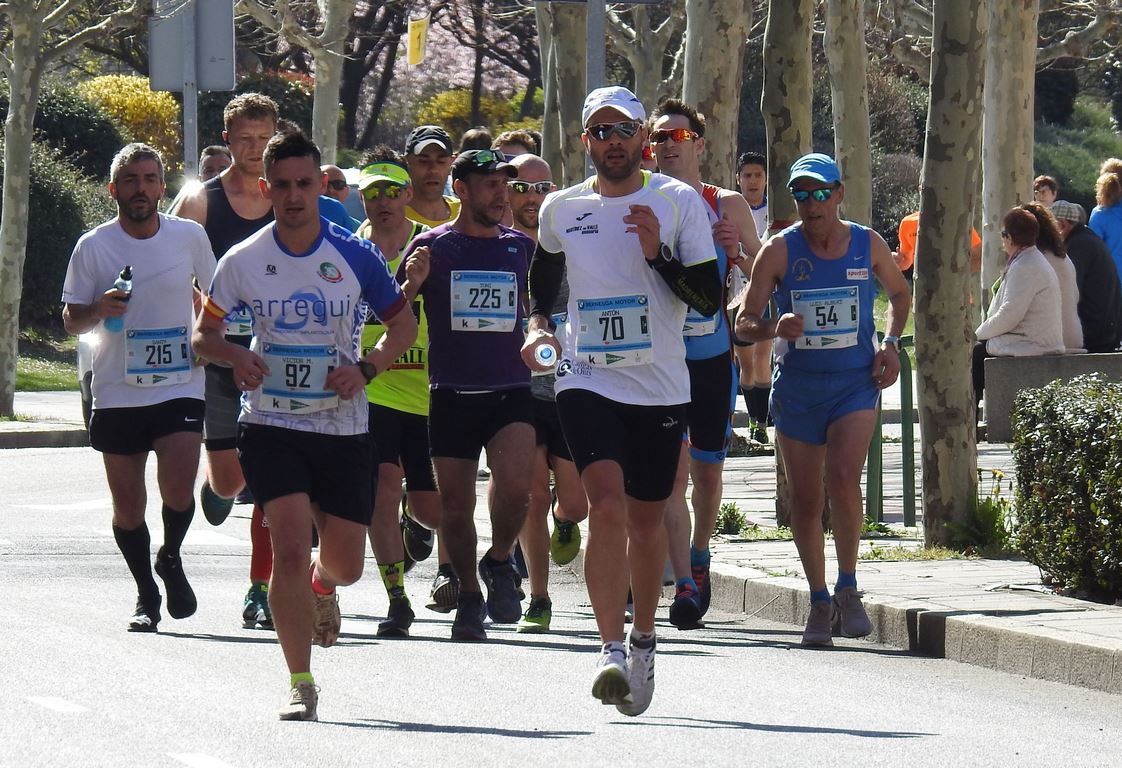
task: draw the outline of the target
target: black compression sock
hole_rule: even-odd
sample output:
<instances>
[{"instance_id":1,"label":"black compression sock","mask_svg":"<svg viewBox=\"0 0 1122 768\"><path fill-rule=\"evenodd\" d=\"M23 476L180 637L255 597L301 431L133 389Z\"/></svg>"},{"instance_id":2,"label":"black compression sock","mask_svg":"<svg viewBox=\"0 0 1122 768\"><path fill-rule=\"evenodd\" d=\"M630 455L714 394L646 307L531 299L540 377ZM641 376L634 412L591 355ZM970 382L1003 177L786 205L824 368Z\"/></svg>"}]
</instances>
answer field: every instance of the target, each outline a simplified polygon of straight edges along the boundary
<instances>
[{"instance_id":1,"label":"black compression sock","mask_svg":"<svg viewBox=\"0 0 1122 768\"><path fill-rule=\"evenodd\" d=\"M178 557L180 548L192 521L195 508L194 500L186 510L180 511L173 510L165 504L161 508L164 527L164 544L163 551L166 556Z\"/></svg>"},{"instance_id":2,"label":"black compression sock","mask_svg":"<svg viewBox=\"0 0 1122 768\"><path fill-rule=\"evenodd\" d=\"M150 560L150 549L151 543L149 530L145 522L139 527L133 530L125 530L113 524L112 528L115 540L136 583L139 596L146 598L156 597L159 591L153 576Z\"/></svg>"}]
</instances>

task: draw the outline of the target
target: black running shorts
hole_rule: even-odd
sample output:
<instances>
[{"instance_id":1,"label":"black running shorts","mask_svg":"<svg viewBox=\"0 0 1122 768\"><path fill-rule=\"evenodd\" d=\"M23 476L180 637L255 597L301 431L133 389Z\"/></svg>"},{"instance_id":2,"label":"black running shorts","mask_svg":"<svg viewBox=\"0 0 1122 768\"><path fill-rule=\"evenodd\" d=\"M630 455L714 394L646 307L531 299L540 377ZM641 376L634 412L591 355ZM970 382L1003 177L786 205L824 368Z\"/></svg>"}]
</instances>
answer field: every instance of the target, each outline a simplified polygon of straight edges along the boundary
<instances>
[{"instance_id":1,"label":"black running shorts","mask_svg":"<svg viewBox=\"0 0 1122 768\"><path fill-rule=\"evenodd\" d=\"M205 367L205 390L206 406L204 440L207 451L232 450L236 448L241 394L233 380L233 369L208 363Z\"/></svg>"},{"instance_id":2,"label":"black running shorts","mask_svg":"<svg viewBox=\"0 0 1122 768\"><path fill-rule=\"evenodd\" d=\"M205 406L203 401L195 398L176 398L165 402L146 406L94 409L91 416L89 428L90 445L96 450L102 453L117 455L133 455L151 451L156 440L177 432L202 433Z\"/></svg>"},{"instance_id":3,"label":"black running shorts","mask_svg":"<svg viewBox=\"0 0 1122 768\"><path fill-rule=\"evenodd\" d=\"M376 457L378 462L402 466L408 491L437 491L430 456L427 417L402 411L377 404L369 403L370 430L376 445Z\"/></svg>"},{"instance_id":4,"label":"black running shorts","mask_svg":"<svg viewBox=\"0 0 1122 768\"><path fill-rule=\"evenodd\" d=\"M535 398L533 402L537 445L546 447L549 456L565 460L572 461L572 457L563 433L557 406L555 401Z\"/></svg>"},{"instance_id":5,"label":"black running shorts","mask_svg":"<svg viewBox=\"0 0 1122 768\"><path fill-rule=\"evenodd\" d=\"M432 457L458 458L477 461L486 445L502 428L514 423L534 424L533 398L528 387L507 390L472 393L446 389L433 389L430 394L429 436Z\"/></svg>"}]
</instances>

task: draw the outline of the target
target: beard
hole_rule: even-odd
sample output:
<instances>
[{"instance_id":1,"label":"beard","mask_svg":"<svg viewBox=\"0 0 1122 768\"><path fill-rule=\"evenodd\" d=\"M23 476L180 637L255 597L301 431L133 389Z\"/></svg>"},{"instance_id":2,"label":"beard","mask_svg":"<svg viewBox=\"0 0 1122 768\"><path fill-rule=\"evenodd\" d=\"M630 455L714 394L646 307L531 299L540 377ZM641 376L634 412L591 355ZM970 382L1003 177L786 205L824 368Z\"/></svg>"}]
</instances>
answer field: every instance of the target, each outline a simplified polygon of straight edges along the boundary
<instances>
[{"instance_id":1,"label":"beard","mask_svg":"<svg viewBox=\"0 0 1122 768\"><path fill-rule=\"evenodd\" d=\"M625 149L611 150L613 154L624 153L627 158L619 160L614 158L609 161L606 157L608 150L598 154L594 153L591 155L593 164L598 174L609 181L621 181L629 178L639 169L642 159L642 147L640 146L634 152L628 153Z\"/></svg>"},{"instance_id":2,"label":"beard","mask_svg":"<svg viewBox=\"0 0 1122 768\"><path fill-rule=\"evenodd\" d=\"M135 198L122 205L119 201L118 204L119 213L134 223L143 223L151 219L158 211L156 202L146 198Z\"/></svg>"}]
</instances>

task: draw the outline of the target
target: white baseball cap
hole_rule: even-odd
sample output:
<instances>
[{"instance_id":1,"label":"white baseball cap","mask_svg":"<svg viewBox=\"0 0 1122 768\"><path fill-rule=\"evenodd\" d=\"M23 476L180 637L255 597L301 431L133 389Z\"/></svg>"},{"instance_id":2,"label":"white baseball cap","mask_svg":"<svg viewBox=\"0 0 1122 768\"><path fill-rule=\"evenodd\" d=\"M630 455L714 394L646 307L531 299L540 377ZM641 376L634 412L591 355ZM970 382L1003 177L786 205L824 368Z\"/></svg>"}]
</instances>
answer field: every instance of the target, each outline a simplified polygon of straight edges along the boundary
<instances>
[{"instance_id":1,"label":"white baseball cap","mask_svg":"<svg viewBox=\"0 0 1122 768\"><path fill-rule=\"evenodd\" d=\"M629 119L642 121L646 119L646 111L642 104L632 91L622 86L608 86L595 89L586 96L582 111L582 125L587 128L591 116L600 109L609 108L616 110Z\"/></svg>"}]
</instances>

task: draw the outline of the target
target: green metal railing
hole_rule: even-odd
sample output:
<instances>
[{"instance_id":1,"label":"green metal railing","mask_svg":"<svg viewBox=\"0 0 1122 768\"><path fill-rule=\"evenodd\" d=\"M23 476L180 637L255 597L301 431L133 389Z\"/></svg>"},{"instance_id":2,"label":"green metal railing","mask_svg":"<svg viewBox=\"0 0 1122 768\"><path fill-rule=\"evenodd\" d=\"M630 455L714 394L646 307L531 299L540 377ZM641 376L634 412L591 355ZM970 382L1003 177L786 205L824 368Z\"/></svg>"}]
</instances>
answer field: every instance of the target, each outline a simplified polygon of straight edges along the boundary
<instances>
[{"instance_id":1,"label":"green metal railing","mask_svg":"<svg viewBox=\"0 0 1122 768\"><path fill-rule=\"evenodd\" d=\"M899 357L901 366L899 377L902 439L903 521L905 526L913 528L916 524L914 435L914 414L912 372L912 362L907 350L914 342L913 336L903 336L901 340ZM878 408L877 421L868 452L865 509L866 519L871 522L883 522L883 442L881 413ZM878 338L883 339L883 334L878 333Z\"/></svg>"}]
</instances>

